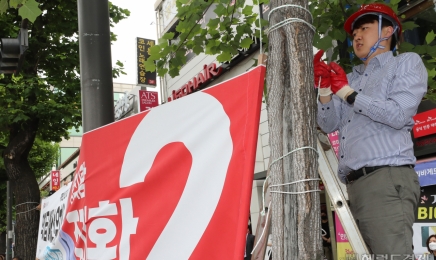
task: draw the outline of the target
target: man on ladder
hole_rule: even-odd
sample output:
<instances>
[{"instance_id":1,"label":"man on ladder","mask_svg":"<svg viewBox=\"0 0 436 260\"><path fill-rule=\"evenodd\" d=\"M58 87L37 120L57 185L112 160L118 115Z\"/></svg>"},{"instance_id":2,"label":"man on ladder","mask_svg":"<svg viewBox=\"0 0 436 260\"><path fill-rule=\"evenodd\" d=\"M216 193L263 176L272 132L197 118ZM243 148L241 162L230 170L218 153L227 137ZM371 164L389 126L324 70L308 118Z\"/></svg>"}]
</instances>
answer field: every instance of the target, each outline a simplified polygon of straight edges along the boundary
<instances>
[{"instance_id":1,"label":"man on ladder","mask_svg":"<svg viewBox=\"0 0 436 260\"><path fill-rule=\"evenodd\" d=\"M323 52L319 52L314 58L315 82L319 85L318 124L325 132L330 133L339 130L339 167L338 172L340 180L346 184L352 213L364 240L373 255L371 259L409 259L413 254L412 246L413 224L420 192L420 188L417 175L413 168L416 160L410 133L414 124L413 117L422 98L427 90L427 74L426 69L420 57L413 53L404 53L394 57L392 52L402 32L401 23L392 9L383 4L374 3L363 6L345 22L344 29L352 38L354 53L364 63L353 68L352 72L347 75L339 65L333 62L328 65L321 60Z\"/></svg>"}]
</instances>

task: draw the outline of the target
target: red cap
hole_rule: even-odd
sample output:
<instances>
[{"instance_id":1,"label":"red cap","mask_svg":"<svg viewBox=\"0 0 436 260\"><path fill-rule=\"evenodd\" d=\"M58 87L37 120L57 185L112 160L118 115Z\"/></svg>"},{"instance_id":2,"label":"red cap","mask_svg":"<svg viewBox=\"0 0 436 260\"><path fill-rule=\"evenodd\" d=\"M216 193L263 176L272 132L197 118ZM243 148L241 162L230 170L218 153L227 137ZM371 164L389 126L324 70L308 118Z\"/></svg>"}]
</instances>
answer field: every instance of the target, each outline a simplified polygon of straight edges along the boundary
<instances>
[{"instance_id":1,"label":"red cap","mask_svg":"<svg viewBox=\"0 0 436 260\"><path fill-rule=\"evenodd\" d=\"M371 4L365 4L361 5L360 9L349 17L346 21L344 25L344 29L348 34L352 35L354 22L361 17L370 14L379 15L381 14L383 18L385 18L393 23L393 24L398 26L398 30L396 32L399 38L402 32L402 28L401 23L394 11L386 5L379 3L373 3Z\"/></svg>"}]
</instances>

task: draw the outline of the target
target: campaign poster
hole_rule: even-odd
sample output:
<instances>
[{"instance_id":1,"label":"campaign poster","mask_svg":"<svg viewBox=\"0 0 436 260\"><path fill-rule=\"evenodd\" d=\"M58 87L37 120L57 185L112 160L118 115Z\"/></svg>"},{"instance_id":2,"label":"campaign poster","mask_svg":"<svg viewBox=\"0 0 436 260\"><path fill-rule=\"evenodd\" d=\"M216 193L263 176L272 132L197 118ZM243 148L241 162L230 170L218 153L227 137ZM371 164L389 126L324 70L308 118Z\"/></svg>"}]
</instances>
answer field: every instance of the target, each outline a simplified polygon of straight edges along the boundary
<instances>
[{"instance_id":1,"label":"campaign poster","mask_svg":"<svg viewBox=\"0 0 436 260\"><path fill-rule=\"evenodd\" d=\"M84 259L146 259L151 260L174 259L226 259L242 259L244 254L255 161L265 67L259 66L239 76L210 88L192 94L89 132L83 135L78 165L70 191L67 209L60 236L63 259L73 260ZM117 138L112 137L117 133Z\"/></svg>"},{"instance_id":2,"label":"campaign poster","mask_svg":"<svg viewBox=\"0 0 436 260\"><path fill-rule=\"evenodd\" d=\"M69 183L58 190L49 197L42 199L41 204L41 210L38 234L36 258L40 260L55 260L70 259L66 257L66 253L62 244L62 233L61 228L64 220L67 207L67 204L71 183Z\"/></svg>"}]
</instances>

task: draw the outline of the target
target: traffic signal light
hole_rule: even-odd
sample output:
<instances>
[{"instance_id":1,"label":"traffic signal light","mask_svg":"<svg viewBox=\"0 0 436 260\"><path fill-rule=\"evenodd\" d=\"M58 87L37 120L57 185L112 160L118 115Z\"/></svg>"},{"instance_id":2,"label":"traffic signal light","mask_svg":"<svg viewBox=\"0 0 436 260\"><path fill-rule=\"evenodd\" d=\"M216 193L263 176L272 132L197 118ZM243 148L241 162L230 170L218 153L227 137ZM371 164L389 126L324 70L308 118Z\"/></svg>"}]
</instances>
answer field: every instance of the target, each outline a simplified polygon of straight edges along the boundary
<instances>
[{"instance_id":1,"label":"traffic signal light","mask_svg":"<svg viewBox=\"0 0 436 260\"><path fill-rule=\"evenodd\" d=\"M18 73L20 69L22 63L24 59L24 53L28 47L28 33L27 29L20 28L20 30L17 38L1 38L0 41L1 46L0 59L0 73L7 74Z\"/></svg>"}]
</instances>

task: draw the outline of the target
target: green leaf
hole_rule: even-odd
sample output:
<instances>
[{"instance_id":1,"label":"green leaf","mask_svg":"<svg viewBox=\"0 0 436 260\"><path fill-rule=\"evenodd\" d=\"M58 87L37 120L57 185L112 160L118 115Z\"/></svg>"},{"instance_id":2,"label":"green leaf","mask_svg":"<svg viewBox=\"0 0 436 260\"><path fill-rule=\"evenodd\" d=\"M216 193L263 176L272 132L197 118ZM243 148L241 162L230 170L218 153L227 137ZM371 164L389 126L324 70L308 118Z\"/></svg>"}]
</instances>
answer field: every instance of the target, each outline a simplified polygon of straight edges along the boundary
<instances>
[{"instance_id":1,"label":"green leaf","mask_svg":"<svg viewBox=\"0 0 436 260\"><path fill-rule=\"evenodd\" d=\"M406 21L408 22L404 22L403 21L402 26L403 31L410 30L414 29L415 28L419 27L419 25L412 21Z\"/></svg>"},{"instance_id":2,"label":"green leaf","mask_svg":"<svg viewBox=\"0 0 436 260\"><path fill-rule=\"evenodd\" d=\"M246 38L242 40L240 44L241 47L244 48L249 48L250 46L253 42L254 41L250 38Z\"/></svg>"},{"instance_id":3,"label":"green leaf","mask_svg":"<svg viewBox=\"0 0 436 260\"><path fill-rule=\"evenodd\" d=\"M39 6L39 2L38 4L35 0L28 0L27 2L23 3L24 4L20 7L18 12L22 19L26 19L26 18L31 22L33 23L39 15L43 14L42 13L38 6Z\"/></svg>"},{"instance_id":4,"label":"green leaf","mask_svg":"<svg viewBox=\"0 0 436 260\"><path fill-rule=\"evenodd\" d=\"M409 52L413 50L415 46L414 45L407 42L404 42L400 44L400 48L399 48L401 52Z\"/></svg>"},{"instance_id":5,"label":"green leaf","mask_svg":"<svg viewBox=\"0 0 436 260\"><path fill-rule=\"evenodd\" d=\"M158 76L164 76L168 71L168 69L166 68L158 68L157 72L158 74Z\"/></svg>"},{"instance_id":6,"label":"green leaf","mask_svg":"<svg viewBox=\"0 0 436 260\"><path fill-rule=\"evenodd\" d=\"M232 55L228 52L225 52L221 53L221 54L217 56L217 61L220 62L230 61L232 57Z\"/></svg>"},{"instance_id":7,"label":"green leaf","mask_svg":"<svg viewBox=\"0 0 436 260\"><path fill-rule=\"evenodd\" d=\"M191 1L189 0L178 0L179 2L186 5L187 4Z\"/></svg>"},{"instance_id":8,"label":"green leaf","mask_svg":"<svg viewBox=\"0 0 436 260\"><path fill-rule=\"evenodd\" d=\"M333 31L333 35L334 39L341 41L341 42L345 40L347 35L346 35L345 31L341 29L341 30L336 29L334 30Z\"/></svg>"},{"instance_id":9,"label":"green leaf","mask_svg":"<svg viewBox=\"0 0 436 260\"><path fill-rule=\"evenodd\" d=\"M201 46L198 45L194 46L193 51L196 55L197 55L203 52L204 50L205 49Z\"/></svg>"},{"instance_id":10,"label":"green leaf","mask_svg":"<svg viewBox=\"0 0 436 260\"><path fill-rule=\"evenodd\" d=\"M171 32L169 33L165 33L162 37L162 39L167 40L172 40L174 38L175 34L176 33Z\"/></svg>"},{"instance_id":11,"label":"green leaf","mask_svg":"<svg viewBox=\"0 0 436 260\"><path fill-rule=\"evenodd\" d=\"M168 73L169 73L169 75L173 78L179 75L179 69L177 68L173 68L171 69L170 69Z\"/></svg>"},{"instance_id":12,"label":"green leaf","mask_svg":"<svg viewBox=\"0 0 436 260\"><path fill-rule=\"evenodd\" d=\"M24 0L10 0L9 5L10 3L10 7L17 8L19 4L20 5L22 4L26 1Z\"/></svg>"},{"instance_id":13,"label":"green leaf","mask_svg":"<svg viewBox=\"0 0 436 260\"><path fill-rule=\"evenodd\" d=\"M431 70L427 70L428 74L428 76L432 78L436 76L436 69L434 68Z\"/></svg>"},{"instance_id":14,"label":"green leaf","mask_svg":"<svg viewBox=\"0 0 436 260\"><path fill-rule=\"evenodd\" d=\"M254 6L246 5L242 11L242 15L243 13L244 15L249 16L253 14L253 7Z\"/></svg>"},{"instance_id":15,"label":"green leaf","mask_svg":"<svg viewBox=\"0 0 436 260\"><path fill-rule=\"evenodd\" d=\"M0 3L0 14L1 14L5 13L8 8L8 0L1 0Z\"/></svg>"},{"instance_id":16,"label":"green leaf","mask_svg":"<svg viewBox=\"0 0 436 260\"><path fill-rule=\"evenodd\" d=\"M432 29L432 31L427 33L427 35L425 39L427 44L429 44L435 39L436 35L433 31Z\"/></svg>"},{"instance_id":17,"label":"green leaf","mask_svg":"<svg viewBox=\"0 0 436 260\"><path fill-rule=\"evenodd\" d=\"M218 25L220 21L220 19L218 18L214 18L216 19L210 19L207 25L208 28L216 28Z\"/></svg>"},{"instance_id":18,"label":"green leaf","mask_svg":"<svg viewBox=\"0 0 436 260\"><path fill-rule=\"evenodd\" d=\"M330 36L326 36L322 38L315 44L313 45L319 49L326 50L333 46L332 42L333 40Z\"/></svg>"},{"instance_id":19,"label":"green leaf","mask_svg":"<svg viewBox=\"0 0 436 260\"><path fill-rule=\"evenodd\" d=\"M145 70L151 72L152 72L156 70L156 66L154 60L153 60L150 58L149 58L144 62Z\"/></svg>"},{"instance_id":20,"label":"green leaf","mask_svg":"<svg viewBox=\"0 0 436 260\"><path fill-rule=\"evenodd\" d=\"M217 15L219 17L227 15L226 11L227 13L226 9L223 4L218 4L215 9L214 11Z\"/></svg>"}]
</instances>

